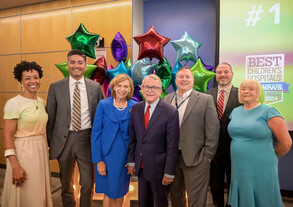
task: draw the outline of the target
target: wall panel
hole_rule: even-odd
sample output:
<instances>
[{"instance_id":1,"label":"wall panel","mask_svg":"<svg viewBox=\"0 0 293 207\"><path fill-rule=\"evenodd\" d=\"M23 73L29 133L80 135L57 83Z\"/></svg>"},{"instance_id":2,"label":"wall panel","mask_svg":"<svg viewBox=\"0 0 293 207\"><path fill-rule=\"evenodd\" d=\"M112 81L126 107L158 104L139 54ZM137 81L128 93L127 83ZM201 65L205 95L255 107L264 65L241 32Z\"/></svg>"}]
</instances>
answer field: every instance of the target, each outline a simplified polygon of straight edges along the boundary
<instances>
[{"instance_id":1,"label":"wall panel","mask_svg":"<svg viewBox=\"0 0 293 207\"><path fill-rule=\"evenodd\" d=\"M0 55L3 54L7 54L20 53L20 17L18 16L11 16L13 17L0 18L0 26L1 30L0 35L0 46L1 44L0 51Z\"/></svg>"},{"instance_id":2,"label":"wall panel","mask_svg":"<svg viewBox=\"0 0 293 207\"><path fill-rule=\"evenodd\" d=\"M22 53L29 53L44 52L53 51L68 50L70 49L70 45L65 38L67 36L71 34L71 9L62 9L53 11L30 14L22 16L21 27L22 29L21 33L22 37Z\"/></svg>"}]
</instances>

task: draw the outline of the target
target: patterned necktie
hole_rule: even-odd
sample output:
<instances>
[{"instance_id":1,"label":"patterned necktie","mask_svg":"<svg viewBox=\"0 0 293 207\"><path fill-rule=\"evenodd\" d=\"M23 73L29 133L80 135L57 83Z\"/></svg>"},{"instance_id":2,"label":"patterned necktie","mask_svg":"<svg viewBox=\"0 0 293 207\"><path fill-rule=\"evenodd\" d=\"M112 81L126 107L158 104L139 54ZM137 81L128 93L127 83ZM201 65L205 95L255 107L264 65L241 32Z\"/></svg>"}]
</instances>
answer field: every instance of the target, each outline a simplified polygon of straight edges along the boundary
<instances>
[{"instance_id":1,"label":"patterned necktie","mask_svg":"<svg viewBox=\"0 0 293 207\"><path fill-rule=\"evenodd\" d=\"M219 119L221 120L223 113L224 99L224 92L226 91L222 90L220 91L220 95L219 95L217 104L218 114Z\"/></svg>"},{"instance_id":2,"label":"patterned necktie","mask_svg":"<svg viewBox=\"0 0 293 207\"><path fill-rule=\"evenodd\" d=\"M77 81L76 80L76 85L73 94L73 105L72 122L72 126L75 131L78 131L81 127L81 109L80 94L80 90L78 86L78 84L81 82Z\"/></svg>"},{"instance_id":3,"label":"patterned necktie","mask_svg":"<svg viewBox=\"0 0 293 207\"><path fill-rule=\"evenodd\" d=\"M150 110L149 110L151 106L149 104L148 106L144 116L144 125L146 130L149 120L150 114Z\"/></svg>"}]
</instances>

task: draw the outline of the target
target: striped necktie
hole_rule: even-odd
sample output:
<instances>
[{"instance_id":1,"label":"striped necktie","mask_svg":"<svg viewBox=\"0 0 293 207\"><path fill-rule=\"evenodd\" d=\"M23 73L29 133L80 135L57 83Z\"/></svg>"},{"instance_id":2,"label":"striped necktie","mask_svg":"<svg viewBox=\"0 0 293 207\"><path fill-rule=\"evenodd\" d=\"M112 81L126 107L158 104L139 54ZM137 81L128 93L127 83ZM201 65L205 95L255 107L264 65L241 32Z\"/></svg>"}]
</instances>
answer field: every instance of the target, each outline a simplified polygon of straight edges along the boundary
<instances>
[{"instance_id":1,"label":"striped necktie","mask_svg":"<svg viewBox=\"0 0 293 207\"><path fill-rule=\"evenodd\" d=\"M77 81L76 80L76 85L73 94L73 105L72 122L72 126L75 131L76 131L80 130L81 126L81 107L80 94L80 90L78 86L78 84L81 82Z\"/></svg>"},{"instance_id":2,"label":"striped necktie","mask_svg":"<svg viewBox=\"0 0 293 207\"><path fill-rule=\"evenodd\" d=\"M221 90L220 93L220 95L219 95L217 104L218 114L219 119L221 120L223 113L224 99L224 95L225 91L223 90Z\"/></svg>"}]
</instances>

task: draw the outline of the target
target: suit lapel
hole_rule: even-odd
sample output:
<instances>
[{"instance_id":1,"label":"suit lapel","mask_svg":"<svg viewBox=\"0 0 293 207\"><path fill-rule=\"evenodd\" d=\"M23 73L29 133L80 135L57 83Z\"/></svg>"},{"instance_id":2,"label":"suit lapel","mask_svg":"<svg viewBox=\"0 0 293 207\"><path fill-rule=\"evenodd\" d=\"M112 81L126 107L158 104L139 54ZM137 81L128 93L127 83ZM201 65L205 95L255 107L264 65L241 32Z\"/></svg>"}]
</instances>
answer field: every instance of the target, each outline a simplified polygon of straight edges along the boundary
<instances>
[{"instance_id":1,"label":"suit lapel","mask_svg":"<svg viewBox=\"0 0 293 207\"><path fill-rule=\"evenodd\" d=\"M160 116L163 111L163 107L161 103L163 101L161 100L160 99L154 111L153 112L148 124L146 129L145 131L145 135L148 131L148 129L149 131L151 127Z\"/></svg>"},{"instance_id":2,"label":"suit lapel","mask_svg":"<svg viewBox=\"0 0 293 207\"><path fill-rule=\"evenodd\" d=\"M215 89L211 91L212 93L211 94L213 97L214 103L217 108L217 101L218 91L218 87L215 87L217 88L213 88Z\"/></svg>"},{"instance_id":3,"label":"suit lapel","mask_svg":"<svg viewBox=\"0 0 293 207\"><path fill-rule=\"evenodd\" d=\"M92 94L92 87L91 89L90 84L88 80L84 77L83 76L85 84L87 93L88 105L90 114L93 114L91 113L92 111L92 98L93 98L91 94Z\"/></svg>"},{"instance_id":4,"label":"suit lapel","mask_svg":"<svg viewBox=\"0 0 293 207\"><path fill-rule=\"evenodd\" d=\"M65 98L66 102L65 100L66 104L66 107L70 114L71 114L70 98L69 82L69 77L67 77L63 83L63 87L59 90L63 90L63 93L61 94L65 95L61 98Z\"/></svg>"},{"instance_id":5,"label":"suit lapel","mask_svg":"<svg viewBox=\"0 0 293 207\"><path fill-rule=\"evenodd\" d=\"M230 93L225 109L224 114L227 108L228 109L232 106L234 101L238 99L237 98L238 94L236 89L233 85L230 92Z\"/></svg>"},{"instance_id":6,"label":"suit lapel","mask_svg":"<svg viewBox=\"0 0 293 207\"><path fill-rule=\"evenodd\" d=\"M106 116L110 118L108 119L110 119L115 122L118 122L114 113L114 109L115 110L113 106L113 98L111 97L107 99L106 104L107 109L109 109L111 110L107 110Z\"/></svg>"},{"instance_id":7,"label":"suit lapel","mask_svg":"<svg viewBox=\"0 0 293 207\"><path fill-rule=\"evenodd\" d=\"M191 95L190 97L184 113L183 119L182 120L181 124L182 126L190 113L192 109L199 99L199 92L197 92L193 90L192 89Z\"/></svg>"}]
</instances>

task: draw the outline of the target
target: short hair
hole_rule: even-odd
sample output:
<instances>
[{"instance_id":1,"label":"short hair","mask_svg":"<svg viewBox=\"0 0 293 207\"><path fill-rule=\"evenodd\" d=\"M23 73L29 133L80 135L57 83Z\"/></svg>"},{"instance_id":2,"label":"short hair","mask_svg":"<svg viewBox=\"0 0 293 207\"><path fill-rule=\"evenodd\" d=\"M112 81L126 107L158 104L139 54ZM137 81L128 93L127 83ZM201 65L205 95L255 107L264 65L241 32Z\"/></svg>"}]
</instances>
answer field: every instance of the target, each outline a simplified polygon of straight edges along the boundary
<instances>
[{"instance_id":1,"label":"short hair","mask_svg":"<svg viewBox=\"0 0 293 207\"><path fill-rule=\"evenodd\" d=\"M221 65L227 65L232 73L233 73L233 71L232 67L229 63L225 62L222 62L218 64L215 70L216 73L217 68Z\"/></svg>"},{"instance_id":2,"label":"short hair","mask_svg":"<svg viewBox=\"0 0 293 207\"><path fill-rule=\"evenodd\" d=\"M178 72L179 72L185 69L190 71L192 75L193 80L194 78L193 73L190 68L191 67L185 66L182 67L177 71L176 76L177 77Z\"/></svg>"},{"instance_id":3,"label":"short hair","mask_svg":"<svg viewBox=\"0 0 293 207\"><path fill-rule=\"evenodd\" d=\"M42 67L35 62L21 61L21 62L17 64L14 68L14 77L17 81L21 83L22 77L23 70L24 71L29 71L36 70L38 73L40 78L44 77L43 76L43 72Z\"/></svg>"},{"instance_id":4,"label":"short hair","mask_svg":"<svg viewBox=\"0 0 293 207\"><path fill-rule=\"evenodd\" d=\"M81 50L77 49L72 49L74 50L69 51L67 55L67 61L69 61L69 58L74 55L78 55L82 57L83 57L83 58L86 63L86 56Z\"/></svg>"},{"instance_id":5,"label":"short hair","mask_svg":"<svg viewBox=\"0 0 293 207\"><path fill-rule=\"evenodd\" d=\"M141 85L144 86L144 83L147 78L151 78L151 79L159 81L159 87L162 88L162 82L160 78L159 76L158 78L158 76L154 74L149 74L151 75L146 76L143 80Z\"/></svg>"},{"instance_id":6,"label":"short hair","mask_svg":"<svg viewBox=\"0 0 293 207\"><path fill-rule=\"evenodd\" d=\"M110 83L111 95L112 97L116 98L116 92L114 91L114 87L119 84L119 83L124 81L127 80L129 81L130 87L130 93L127 94L126 99L128 100L132 99L134 90L133 82L131 78L126 74L122 73L123 74L120 74L114 77Z\"/></svg>"},{"instance_id":7,"label":"short hair","mask_svg":"<svg viewBox=\"0 0 293 207\"><path fill-rule=\"evenodd\" d=\"M243 88L244 87L248 87L255 88L257 92L257 97L255 101L259 103L263 103L264 101L264 93L262 85L257 81L253 79L245 79L240 85L238 93L238 96L239 102L243 104L243 100L240 95L241 91Z\"/></svg>"}]
</instances>

